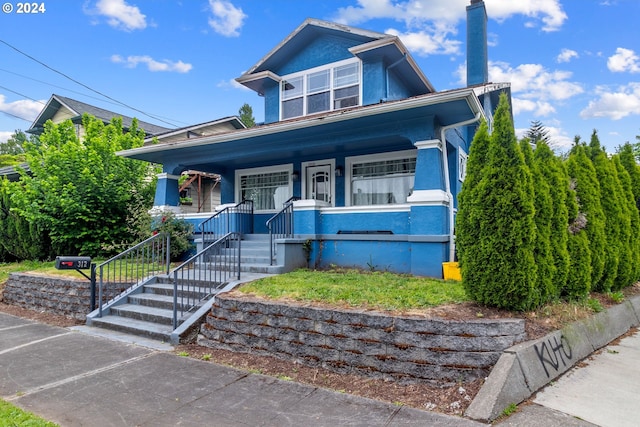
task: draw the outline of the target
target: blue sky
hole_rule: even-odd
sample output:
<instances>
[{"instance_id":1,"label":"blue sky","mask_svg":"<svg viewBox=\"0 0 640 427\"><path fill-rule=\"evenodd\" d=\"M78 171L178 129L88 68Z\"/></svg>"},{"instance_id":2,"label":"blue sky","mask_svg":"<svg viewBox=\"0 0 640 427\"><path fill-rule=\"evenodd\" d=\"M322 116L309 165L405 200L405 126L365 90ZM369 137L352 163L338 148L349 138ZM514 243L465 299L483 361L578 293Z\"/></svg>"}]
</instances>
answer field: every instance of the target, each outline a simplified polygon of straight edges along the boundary
<instances>
[{"instance_id":1,"label":"blue sky","mask_svg":"<svg viewBox=\"0 0 640 427\"><path fill-rule=\"evenodd\" d=\"M4 141L17 129L27 130L53 92L159 125L179 127L234 115L245 102L252 106L257 122L263 120L263 99L234 81L309 17L338 22L365 29L399 35L437 91L463 87L466 50L465 8L470 0L308 0L51 0L42 2L45 11L17 14L18 2L4 0L0 17L0 142ZM588 141L593 129L597 129L602 143L611 151L626 141L635 142L640 130L640 0L485 0L488 15L490 81L512 83L515 128L520 135L536 119L546 126L558 151L566 151L577 134Z\"/></svg>"}]
</instances>

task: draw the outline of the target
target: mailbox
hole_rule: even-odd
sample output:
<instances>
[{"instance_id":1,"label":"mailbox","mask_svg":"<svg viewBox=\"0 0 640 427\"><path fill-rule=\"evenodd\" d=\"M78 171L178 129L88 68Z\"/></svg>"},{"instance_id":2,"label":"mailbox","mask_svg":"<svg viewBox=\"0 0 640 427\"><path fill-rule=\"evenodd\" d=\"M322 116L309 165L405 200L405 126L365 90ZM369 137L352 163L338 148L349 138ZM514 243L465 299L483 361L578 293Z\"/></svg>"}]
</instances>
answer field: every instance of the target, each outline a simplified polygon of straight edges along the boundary
<instances>
[{"instance_id":1,"label":"mailbox","mask_svg":"<svg viewBox=\"0 0 640 427\"><path fill-rule=\"evenodd\" d=\"M57 256L55 265L56 269L65 270L72 270L87 269L91 268L91 257L79 256Z\"/></svg>"}]
</instances>

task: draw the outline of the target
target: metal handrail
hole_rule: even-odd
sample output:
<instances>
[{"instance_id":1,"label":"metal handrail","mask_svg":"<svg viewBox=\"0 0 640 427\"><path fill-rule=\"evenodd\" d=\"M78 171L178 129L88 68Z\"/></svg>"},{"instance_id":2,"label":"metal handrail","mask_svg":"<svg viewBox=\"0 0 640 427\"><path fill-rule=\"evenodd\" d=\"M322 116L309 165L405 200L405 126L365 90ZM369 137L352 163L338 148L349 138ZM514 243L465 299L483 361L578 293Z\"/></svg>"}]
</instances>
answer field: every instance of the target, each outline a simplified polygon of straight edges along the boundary
<instances>
[{"instance_id":1,"label":"metal handrail","mask_svg":"<svg viewBox=\"0 0 640 427\"><path fill-rule=\"evenodd\" d=\"M160 233L151 237L102 263L96 267L98 286L98 316L102 317L103 306L109 303L143 280L157 274L168 274L170 267L170 233Z\"/></svg>"},{"instance_id":2,"label":"metal handrail","mask_svg":"<svg viewBox=\"0 0 640 427\"><path fill-rule=\"evenodd\" d=\"M253 232L253 200L245 200L232 206L228 206L214 214L199 225L200 237L204 247L207 241L212 242L231 232L237 232L243 234L249 234Z\"/></svg>"},{"instance_id":3,"label":"metal handrail","mask_svg":"<svg viewBox=\"0 0 640 427\"><path fill-rule=\"evenodd\" d=\"M266 221L266 225L269 231L270 247L270 265L273 265L273 259L276 252L275 239L293 237L293 202L300 199L294 196L283 203L283 207L281 210Z\"/></svg>"},{"instance_id":4,"label":"metal handrail","mask_svg":"<svg viewBox=\"0 0 640 427\"><path fill-rule=\"evenodd\" d=\"M189 312L198 306L202 301L207 299L213 294L214 290L221 288L228 283L230 278L240 279L240 264L241 234L237 232L231 232L220 238L173 270L173 330L179 326L179 318L183 317L185 312Z\"/></svg>"}]
</instances>

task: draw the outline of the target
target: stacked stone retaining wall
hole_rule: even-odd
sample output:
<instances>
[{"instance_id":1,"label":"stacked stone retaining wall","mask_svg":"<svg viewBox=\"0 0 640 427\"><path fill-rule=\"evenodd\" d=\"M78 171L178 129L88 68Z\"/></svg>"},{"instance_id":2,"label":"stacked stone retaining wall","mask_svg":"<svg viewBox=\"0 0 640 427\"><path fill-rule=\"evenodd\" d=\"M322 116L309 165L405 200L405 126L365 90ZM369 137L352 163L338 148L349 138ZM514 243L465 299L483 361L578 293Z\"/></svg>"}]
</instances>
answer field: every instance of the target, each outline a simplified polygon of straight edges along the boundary
<instances>
[{"instance_id":1,"label":"stacked stone retaining wall","mask_svg":"<svg viewBox=\"0 0 640 427\"><path fill-rule=\"evenodd\" d=\"M5 303L33 310L42 311L69 316L81 320L85 319L90 310L90 282L85 279L61 278L25 273L11 273L2 293L2 299Z\"/></svg>"},{"instance_id":2,"label":"stacked stone retaining wall","mask_svg":"<svg viewBox=\"0 0 640 427\"><path fill-rule=\"evenodd\" d=\"M455 382L472 380L487 376L505 349L526 339L524 319L480 319L472 321L458 321L426 318L417 316L394 316L368 311L329 309L305 306L295 306L243 297L219 295L201 328L200 344L232 351L274 356L296 361L312 367L321 366L337 372L358 373L373 377L407 381L426 380Z\"/></svg>"}]
</instances>

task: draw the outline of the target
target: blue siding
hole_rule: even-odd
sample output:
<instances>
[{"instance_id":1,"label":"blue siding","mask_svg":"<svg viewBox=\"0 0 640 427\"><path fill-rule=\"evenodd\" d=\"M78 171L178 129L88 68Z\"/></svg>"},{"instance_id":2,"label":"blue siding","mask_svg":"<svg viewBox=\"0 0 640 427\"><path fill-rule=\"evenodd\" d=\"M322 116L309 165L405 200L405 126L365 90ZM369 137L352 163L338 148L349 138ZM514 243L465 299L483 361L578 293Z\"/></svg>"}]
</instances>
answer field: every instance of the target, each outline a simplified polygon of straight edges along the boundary
<instances>
[{"instance_id":1,"label":"blue siding","mask_svg":"<svg viewBox=\"0 0 640 427\"><path fill-rule=\"evenodd\" d=\"M383 62L381 61L375 62L363 63L362 68L363 78L362 76L363 105L378 104L386 98L385 71Z\"/></svg>"},{"instance_id":2,"label":"blue siding","mask_svg":"<svg viewBox=\"0 0 640 427\"><path fill-rule=\"evenodd\" d=\"M281 76L302 71L312 68L347 59L353 58L353 54L350 53L348 49L362 42L338 37L324 35L318 37L303 50L293 55L288 62L281 67L272 71Z\"/></svg>"},{"instance_id":3,"label":"blue siding","mask_svg":"<svg viewBox=\"0 0 640 427\"><path fill-rule=\"evenodd\" d=\"M411 247L409 243L403 242L359 241L336 241L326 240L316 250L316 259L315 268L327 268L333 265L345 267L356 267L364 269L378 270L382 271L386 270L406 274L411 272ZM440 272L440 276L433 277L443 277Z\"/></svg>"},{"instance_id":4,"label":"blue siding","mask_svg":"<svg viewBox=\"0 0 640 427\"><path fill-rule=\"evenodd\" d=\"M321 234L334 234L340 231L380 231L378 230L390 231L394 234L405 234L409 233L409 212L379 212L375 213L354 213L332 214L321 214L321 229L316 233Z\"/></svg>"}]
</instances>

